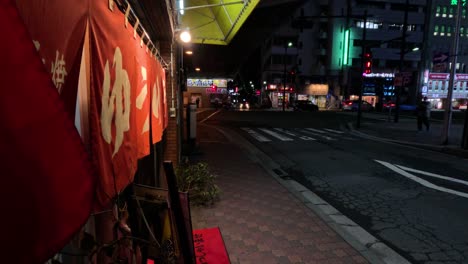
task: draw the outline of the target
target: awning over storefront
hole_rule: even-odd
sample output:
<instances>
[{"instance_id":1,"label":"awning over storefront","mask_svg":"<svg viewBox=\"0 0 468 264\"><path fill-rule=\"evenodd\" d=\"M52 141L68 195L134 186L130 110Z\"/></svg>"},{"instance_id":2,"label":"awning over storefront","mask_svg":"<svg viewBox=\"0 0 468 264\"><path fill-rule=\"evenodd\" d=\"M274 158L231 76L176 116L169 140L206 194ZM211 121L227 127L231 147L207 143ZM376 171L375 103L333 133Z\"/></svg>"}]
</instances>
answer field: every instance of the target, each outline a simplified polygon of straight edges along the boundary
<instances>
[{"instance_id":1,"label":"awning over storefront","mask_svg":"<svg viewBox=\"0 0 468 264\"><path fill-rule=\"evenodd\" d=\"M183 14L181 14L181 29L189 29L192 36L192 43L208 44L227 45L233 38L260 1L261 0L185 0L183 10Z\"/></svg>"}]
</instances>

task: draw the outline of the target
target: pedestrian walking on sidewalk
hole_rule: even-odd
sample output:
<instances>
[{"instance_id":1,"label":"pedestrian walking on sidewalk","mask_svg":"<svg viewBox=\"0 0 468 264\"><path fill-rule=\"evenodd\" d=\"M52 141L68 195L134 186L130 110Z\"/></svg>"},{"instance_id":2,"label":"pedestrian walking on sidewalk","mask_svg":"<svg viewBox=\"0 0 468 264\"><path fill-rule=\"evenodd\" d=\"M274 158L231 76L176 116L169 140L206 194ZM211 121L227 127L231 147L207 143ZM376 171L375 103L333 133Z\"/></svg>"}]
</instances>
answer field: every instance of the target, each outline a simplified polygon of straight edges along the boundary
<instances>
[{"instance_id":1,"label":"pedestrian walking on sidewalk","mask_svg":"<svg viewBox=\"0 0 468 264\"><path fill-rule=\"evenodd\" d=\"M418 104L417 109L417 119L418 131L421 131L423 122L426 128L426 131L429 131L430 125L429 121L431 109L430 108L430 104L427 100L427 97L424 97L422 101Z\"/></svg>"}]
</instances>

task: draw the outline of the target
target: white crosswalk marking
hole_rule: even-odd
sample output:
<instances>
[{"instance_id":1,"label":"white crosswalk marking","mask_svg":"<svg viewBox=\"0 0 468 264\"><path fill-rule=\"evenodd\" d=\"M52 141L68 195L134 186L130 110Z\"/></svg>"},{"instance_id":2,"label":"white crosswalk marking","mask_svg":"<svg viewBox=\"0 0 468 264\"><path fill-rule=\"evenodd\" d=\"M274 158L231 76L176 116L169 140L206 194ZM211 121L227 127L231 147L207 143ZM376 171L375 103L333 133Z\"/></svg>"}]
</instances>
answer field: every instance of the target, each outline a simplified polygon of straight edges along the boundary
<instances>
[{"instance_id":1,"label":"white crosswalk marking","mask_svg":"<svg viewBox=\"0 0 468 264\"><path fill-rule=\"evenodd\" d=\"M282 135L278 133L265 128L258 128L262 131L282 141L293 141L293 139Z\"/></svg>"},{"instance_id":2,"label":"white crosswalk marking","mask_svg":"<svg viewBox=\"0 0 468 264\"><path fill-rule=\"evenodd\" d=\"M315 140L317 139L306 136L301 136L298 138L309 141L311 140Z\"/></svg>"},{"instance_id":3,"label":"white crosswalk marking","mask_svg":"<svg viewBox=\"0 0 468 264\"><path fill-rule=\"evenodd\" d=\"M290 131L280 128L273 128L276 130L289 135L292 136L298 136L295 134L290 132Z\"/></svg>"},{"instance_id":4,"label":"white crosswalk marking","mask_svg":"<svg viewBox=\"0 0 468 264\"><path fill-rule=\"evenodd\" d=\"M325 132L317 129L310 128L306 128L307 130L322 134L326 133Z\"/></svg>"},{"instance_id":5,"label":"white crosswalk marking","mask_svg":"<svg viewBox=\"0 0 468 264\"><path fill-rule=\"evenodd\" d=\"M304 129L299 129L300 131L317 136L318 136L327 140L333 141L337 139L330 137L324 135L325 132L321 131L316 133L317 132L312 132L314 131L318 131L320 130L311 129L308 128Z\"/></svg>"},{"instance_id":6,"label":"white crosswalk marking","mask_svg":"<svg viewBox=\"0 0 468 264\"><path fill-rule=\"evenodd\" d=\"M324 130L334 133L339 134L344 134L344 132L332 129L329 129L325 128Z\"/></svg>"},{"instance_id":7,"label":"white crosswalk marking","mask_svg":"<svg viewBox=\"0 0 468 264\"><path fill-rule=\"evenodd\" d=\"M303 140L309 141L312 140L316 140L316 139L306 136L297 135L285 129L281 128L273 128L276 130L289 135L291 136L298 137Z\"/></svg>"},{"instance_id":8,"label":"white crosswalk marking","mask_svg":"<svg viewBox=\"0 0 468 264\"><path fill-rule=\"evenodd\" d=\"M257 127L253 128L245 127L240 128L245 131L250 135L256 140L260 142L271 142L277 140L290 142L299 140L308 141L322 140L331 141L341 140L356 141L357 139L347 135L346 132L334 129L324 128L320 129L310 128L261 128Z\"/></svg>"},{"instance_id":9,"label":"white crosswalk marking","mask_svg":"<svg viewBox=\"0 0 468 264\"><path fill-rule=\"evenodd\" d=\"M267 142L271 141L271 140L256 132L249 128L246 128L244 128L246 127L240 128L248 133L257 140L261 142Z\"/></svg>"}]
</instances>

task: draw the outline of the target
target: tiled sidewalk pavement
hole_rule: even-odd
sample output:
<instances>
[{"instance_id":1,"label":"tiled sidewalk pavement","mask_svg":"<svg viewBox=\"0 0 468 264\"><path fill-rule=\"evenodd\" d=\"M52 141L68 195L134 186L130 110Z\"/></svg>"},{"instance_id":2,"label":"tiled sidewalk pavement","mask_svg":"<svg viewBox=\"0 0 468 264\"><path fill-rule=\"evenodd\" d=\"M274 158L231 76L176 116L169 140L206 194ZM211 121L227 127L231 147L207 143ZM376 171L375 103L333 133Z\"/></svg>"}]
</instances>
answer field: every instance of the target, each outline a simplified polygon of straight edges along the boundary
<instances>
[{"instance_id":1,"label":"tiled sidewalk pavement","mask_svg":"<svg viewBox=\"0 0 468 264\"><path fill-rule=\"evenodd\" d=\"M207 208L191 208L193 229L219 227L223 236L231 262L244 264L253 263L259 264L294 263L368 263L365 259L316 215L262 169L259 165L248 159L239 147L233 144L217 131L208 130L203 126L198 126L198 136L201 153L190 157L191 161L204 161L208 163L212 171L218 176L217 183L222 191L221 200L211 207Z\"/></svg>"}]
</instances>

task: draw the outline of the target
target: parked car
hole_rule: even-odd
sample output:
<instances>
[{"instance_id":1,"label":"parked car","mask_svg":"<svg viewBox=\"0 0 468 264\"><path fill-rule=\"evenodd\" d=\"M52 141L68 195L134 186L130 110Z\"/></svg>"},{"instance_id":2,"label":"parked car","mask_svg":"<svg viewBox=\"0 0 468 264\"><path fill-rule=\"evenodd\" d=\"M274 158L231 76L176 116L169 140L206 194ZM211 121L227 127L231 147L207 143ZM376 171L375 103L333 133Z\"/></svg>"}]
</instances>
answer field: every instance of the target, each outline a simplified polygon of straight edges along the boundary
<instances>
[{"instance_id":1,"label":"parked car","mask_svg":"<svg viewBox=\"0 0 468 264\"><path fill-rule=\"evenodd\" d=\"M457 109L463 111L467 110L468 106L468 102L460 102L462 103L457 103L453 105L453 109Z\"/></svg>"},{"instance_id":2,"label":"parked car","mask_svg":"<svg viewBox=\"0 0 468 264\"><path fill-rule=\"evenodd\" d=\"M411 112L416 111L417 106L412 104L400 104L399 109L402 111L406 111ZM396 108L396 103L393 101L388 101L383 104L383 108L387 110L392 109L392 110Z\"/></svg>"},{"instance_id":3,"label":"parked car","mask_svg":"<svg viewBox=\"0 0 468 264\"><path fill-rule=\"evenodd\" d=\"M242 99L240 103L239 101L238 107L239 105L239 109L249 109L250 107L250 106L249 102L244 99Z\"/></svg>"},{"instance_id":4,"label":"parked car","mask_svg":"<svg viewBox=\"0 0 468 264\"><path fill-rule=\"evenodd\" d=\"M388 110L389 109L395 109L396 105L395 102L391 101L389 101L384 103L383 104L383 108Z\"/></svg>"},{"instance_id":5,"label":"parked car","mask_svg":"<svg viewBox=\"0 0 468 264\"><path fill-rule=\"evenodd\" d=\"M356 111L358 110L358 106L359 100L344 100L342 103L342 109L345 111ZM362 100L361 103L361 111L373 111L374 109L374 108L371 104L366 101Z\"/></svg>"},{"instance_id":6,"label":"parked car","mask_svg":"<svg viewBox=\"0 0 468 264\"><path fill-rule=\"evenodd\" d=\"M294 111L317 111L319 110L318 106L313 103L310 101L304 100L300 100L302 101L296 101L293 107L294 109Z\"/></svg>"}]
</instances>

